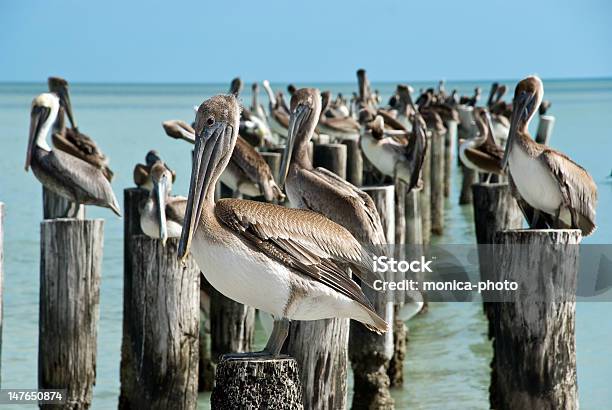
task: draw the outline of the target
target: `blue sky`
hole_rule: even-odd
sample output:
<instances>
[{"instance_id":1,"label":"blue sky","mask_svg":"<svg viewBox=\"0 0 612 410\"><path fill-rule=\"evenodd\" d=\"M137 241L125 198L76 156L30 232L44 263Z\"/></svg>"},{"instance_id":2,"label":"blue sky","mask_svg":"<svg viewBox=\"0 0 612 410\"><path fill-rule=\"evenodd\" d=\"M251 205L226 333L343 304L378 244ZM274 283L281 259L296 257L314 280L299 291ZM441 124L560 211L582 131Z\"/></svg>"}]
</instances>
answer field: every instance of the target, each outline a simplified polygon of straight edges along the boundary
<instances>
[{"instance_id":1,"label":"blue sky","mask_svg":"<svg viewBox=\"0 0 612 410\"><path fill-rule=\"evenodd\" d=\"M356 68L364 67L375 81L511 79L535 72L545 78L612 77L612 25L607 23L612 15L612 2L606 0L546 1L533 0L413 1L404 0L350 1L327 0L273 1L241 0L173 1L2 0L0 4L0 81L44 81L49 74L62 75L76 82L226 82L238 74L246 81L266 79L277 81L354 81Z\"/></svg>"}]
</instances>

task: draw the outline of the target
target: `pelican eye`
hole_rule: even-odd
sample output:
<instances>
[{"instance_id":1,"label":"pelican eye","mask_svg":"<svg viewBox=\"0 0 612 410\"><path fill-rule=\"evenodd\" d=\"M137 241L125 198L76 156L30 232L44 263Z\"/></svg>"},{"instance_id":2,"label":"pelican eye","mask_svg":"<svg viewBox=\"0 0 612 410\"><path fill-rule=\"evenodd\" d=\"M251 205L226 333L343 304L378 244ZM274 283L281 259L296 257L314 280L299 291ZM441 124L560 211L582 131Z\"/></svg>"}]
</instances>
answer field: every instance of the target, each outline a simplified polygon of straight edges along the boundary
<instances>
[{"instance_id":1,"label":"pelican eye","mask_svg":"<svg viewBox=\"0 0 612 410\"><path fill-rule=\"evenodd\" d=\"M207 120L207 124L208 126L212 126L215 122L215 121L213 117L209 117Z\"/></svg>"}]
</instances>

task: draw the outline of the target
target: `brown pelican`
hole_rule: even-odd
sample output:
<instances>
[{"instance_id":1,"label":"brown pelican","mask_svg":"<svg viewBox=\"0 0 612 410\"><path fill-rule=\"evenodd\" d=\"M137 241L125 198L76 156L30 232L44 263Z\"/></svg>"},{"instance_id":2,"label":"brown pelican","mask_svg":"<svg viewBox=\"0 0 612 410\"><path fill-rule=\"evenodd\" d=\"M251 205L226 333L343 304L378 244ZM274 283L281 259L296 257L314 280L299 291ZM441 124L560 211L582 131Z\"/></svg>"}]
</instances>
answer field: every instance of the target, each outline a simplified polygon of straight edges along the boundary
<instances>
[{"instance_id":1,"label":"brown pelican","mask_svg":"<svg viewBox=\"0 0 612 410\"><path fill-rule=\"evenodd\" d=\"M372 95L370 83L365 70L363 69L357 69L358 87L358 97L357 101L359 106L357 110L353 111L356 114L358 114L359 110L367 107L374 108L378 105L375 99Z\"/></svg>"},{"instance_id":2,"label":"brown pelican","mask_svg":"<svg viewBox=\"0 0 612 410\"><path fill-rule=\"evenodd\" d=\"M331 95L329 91L322 92L322 104L323 106L317 127L320 134L321 133L326 134L335 139L340 140L350 139L357 140L359 137L359 133L360 127L358 122L350 116L340 117L326 117L324 114L330 106Z\"/></svg>"},{"instance_id":3,"label":"brown pelican","mask_svg":"<svg viewBox=\"0 0 612 410\"><path fill-rule=\"evenodd\" d=\"M58 97L51 93L45 93L36 97L32 103L30 128L25 167L26 172L31 166L35 176L46 188L67 199L73 203L72 209L68 211L68 217L73 217L78 208L79 204L100 206L109 208L121 217L119 206L110 184L100 169L78 158L59 150L53 150L48 146L46 138L57 117L60 105Z\"/></svg>"},{"instance_id":4,"label":"brown pelican","mask_svg":"<svg viewBox=\"0 0 612 410\"><path fill-rule=\"evenodd\" d=\"M221 177L221 181L230 188L237 194L240 193L253 197L263 195L268 202L276 201L282 202L285 197L282 191L278 186L275 181L270 168L259 152L258 152L245 140L238 135L236 144L231 156L231 160ZM163 123L163 128L170 137L182 139L195 145L196 139L194 129L183 121L177 120L170 120Z\"/></svg>"},{"instance_id":5,"label":"brown pelican","mask_svg":"<svg viewBox=\"0 0 612 410\"><path fill-rule=\"evenodd\" d=\"M243 86L242 80L239 77L235 77L231 82L230 86L229 93L235 95L237 98L242 90Z\"/></svg>"},{"instance_id":6,"label":"brown pelican","mask_svg":"<svg viewBox=\"0 0 612 410\"><path fill-rule=\"evenodd\" d=\"M52 133L52 142L54 147L78 158L100 169L108 180L111 181L114 175L108 164L108 159L101 151L95 142L88 136L79 131L77 125L72 109L68 87L68 83L65 79L57 77L48 77L48 86L50 91L59 97L60 107L57 120ZM64 112L66 113L71 124L71 128L65 127Z\"/></svg>"},{"instance_id":7,"label":"brown pelican","mask_svg":"<svg viewBox=\"0 0 612 410\"><path fill-rule=\"evenodd\" d=\"M491 108L495 101L496 95L499 88L499 83L497 82L493 82L490 89L489 96L487 100L487 108Z\"/></svg>"},{"instance_id":8,"label":"brown pelican","mask_svg":"<svg viewBox=\"0 0 612 410\"><path fill-rule=\"evenodd\" d=\"M133 174L134 184L135 182L136 186L150 191L153 189L153 182L151 176L151 170L154 164L155 164L159 161L163 162L160 157L157 151L151 150L145 155L145 164L137 164L134 169ZM170 173L172 177L172 182L176 181L176 172L170 168L164 163L164 165Z\"/></svg>"},{"instance_id":9,"label":"brown pelican","mask_svg":"<svg viewBox=\"0 0 612 410\"><path fill-rule=\"evenodd\" d=\"M444 102L450 106L454 107L459 104L459 102L458 91L455 89L453 89L450 95L446 98Z\"/></svg>"},{"instance_id":10,"label":"brown pelican","mask_svg":"<svg viewBox=\"0 0 612 410\"><path fill-rule=\"evenodd\" d=\"M425 123L418 113L414 119L415 125L412 135L404 134L406 139L386 135L383 117L378 115L371 121L364 125L360 140L362 151L366 158L383 174L391 177L395 180L403 180L408 186L408 190L418 186L421 169L427 149L427 143Z\"/></svg>"},{"instance_id":11,"label":"brown pelican","mask_svg":"<svg viewBox=\"0 0 612 410\"><path fill-rule=\"evenodd\" d=\"M562 153L533 141L528 131L529 123L541 104L543 96L543 83L537 76L531 76L520 81L516 87L514 96L510 131L502 165L509 168L514 193L530 225L537 228L541 216L547 226L554 228L566 228L581 229L583 236L590 235L595 229L595 211L597 200L597 188L592 178L587 171Z\"/></svg>"},{"instance_id":12,"label":"brown pelican","mask_svg":"<svg viewBox=\"0 0 612 410\"><path fill-rule=\"evenodd\" d=\"M365 193L335 174L323 168L314 168L308 153L308 147L321 112L321 97L318 89L304 88L297 91L291 99L291 115L289 127L288 142L281 162L280 185L286 185L287 196L294 207L313 210L322 214L344 227L364 245L381 245L386 242L378 214L371 198Z\"/></svg>"},{"instance_id":13,"label":"brown pelican","mask_svg":"<svg viewBox=\"0 0 612 410\"><path fill-rule=\"evenodd\" d=\"M149 197L140 210L140 225L143 232L149 237L162 240L164 246L168 238L180 237L187 202L187 198L178 196L171 196L173 176L171 172L161 160L157 160L152 166L150 170L150 177L152 184Z\"/></svg>"},{"instance_id":14,"label":"brown pelican","mask_svg":"<svg viewBox=\"0 0 612 410\"><path fill-rule=\"evenodd\" d=\"M196 116L196 140L187 208L179 248L179 257L185 258L190 250L209 282L224 295L234 300L271 314L275 318L274 329L262 354L278 355L288 332L289 320L314 320L328 318L349 318L360 321L373 331L384 332L388 330L388 324L376 314L357 283L347 274L346 267L350 268L367 283L371 283L376 277L372 271L371 262L363 259L363 251L356 239L344 228L315 212L244 200L224 199L214 202L214 193L216 182L230 161L231 152L237 139L240 109L234 96L214 96L201 105Z\"/></svg>"},{"instance_id":15,"label":"brown pelican","mask_svg":"<svg viewBox=\"0 0 612 410\"><path fill-rule=\"evenodd\" d=\"M413 89L411 86L403 84L399 84L396 91L397 97L397 120L403 125L406 130L411 131L412 129L412 124L409 119L414 115L416 109L412 100L412 95Z\"/></svg>"},{"instance_id":16,"label":"brown pelican","mask_svg":"<svg viewBox=\"0 0 612 410\"><path fill-rule=\"evenodd\" d=\"M538 112L540 116L542 116L546 115L552 104L549 100L543 100L539 108Z\"/></svg>"},{"instance_id":17,"label":"brown pelican","mask_svg":"<svg viewBox=\"0 0 612 410\"><path fill-rule=\"evenodd\" d=\"M294 84L288 84L287 89L287 91L291 97L292 97L295 92L297 89Z\"/></svg>"},{"instance_id":18,"label":"brown pelican","mask_svg":"<svg viewBox=\"0 0 612 410\"><path fill-rule=\"evenodd\" d=\"M481 95L481 91L480 87L476 87L474 91L474 95L470 97L464 96L463 95L460 99L460 104L463 104L468 106L475 107L479 100Z\"/></svg>"},{"instance_id":19,"label":"brown pelican","mask_svg":"<svg viewBox=\"0 0 612 410\"><path fill-rule=\"evenodd\" d=\"M478 172L489 174L485 182L489 182L491 174L503 175L502 162L504 152L502 148L498 146L493 137L493 132L491 120L487 111L481 108L476 108L474 112L474 118L478 131L477 135L460 143L459 152L460 159L465 166Z\"/></svg>"},{"instance_id":20,"label":"brown pelican","mask_svg":"<svg viewBox=\"0 0 612 410\"><path fill-rule=\"evenodd\" d=\"M261 120L258 116L255 115L249 110L244 107L241 113L240 128L239 134L248 141L251 145L256 147L271 146L276 146L278 143L278 138L274 137L266 122Z\"/></svg>"},{"instance_id":21,"label":"brown pelican","mask_svg":"<svg viewBox=\"0 0 612 410\"><path fill-rule=\"evenodd\" d=\"M269 112L270 110L269 121L270 129L275 133L284 138L287 138L287 129L289 122L289 116L288 111L285 110L282 103L275 96L268 81L264 79L263 86L269 98Z\"/></svg>"},{"instance_id":22,"label":"brown pelican","mask_svg":"<svg viewBox=\"0 0 612 410\"><path fill-rule=\"evenodd\" d=\"M280 185L284 183L287 196L294 207L318 212L347 229L368 251L381 255L387 254L383 245L387 243L379 216L373 201L366 193L335 174L323 168L314 168L308 153L308 148L321 112L321 97L317 89L305 88L296 91L291 100L291 113L287 145L281 162ZM409 292L409 296L412 300L411 307L417 313L423 305L422 296L417 292ZM422 156L415 172L417 181L422 161ZM419 134L419 138L425 138L425 133Z\"/></svg>"},{"instance_id":23,"label":"brown pelican","mask_svg":"<svg viewBox=\"0 0 612 410\"><path fill-rule=\"evenodd\" d=\"M266 123L267 127L267 116L264 109L262 104L259 103L259 87L257 83L252 83L252 100L250 109L251 113L257 117L262 121Z\"/></svg>"}]
</instances>

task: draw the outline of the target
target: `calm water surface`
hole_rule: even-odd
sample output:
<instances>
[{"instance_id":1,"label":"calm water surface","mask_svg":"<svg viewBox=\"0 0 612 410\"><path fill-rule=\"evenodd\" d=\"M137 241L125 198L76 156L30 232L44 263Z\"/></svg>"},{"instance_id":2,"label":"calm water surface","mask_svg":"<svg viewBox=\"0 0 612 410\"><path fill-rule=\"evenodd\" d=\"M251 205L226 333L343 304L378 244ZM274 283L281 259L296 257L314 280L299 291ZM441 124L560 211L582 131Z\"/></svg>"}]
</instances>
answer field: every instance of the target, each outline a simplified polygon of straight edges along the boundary
<instances>
[{"instance_id":1,"label":"calm water surface","mask_svg":"<svg viewBox=\"0 0 612 410\"><path fill-rule=\"evenodd\" d=\"M4 317L2 356L2 388L36 388L37 382L38 308L39 284L39 225L41 218L41 187L33 175L23 171L29 123L30 102L35 95L46 90L46 84L0 84L0 201L6 203ZM191 120L194 115L192 107L211 95L228 90L226 84L194 85L105 85L75 84L72 88L72 102L81 130L94 138L109 157L116 176L112 186L122 204L122 189L133 185L131 180L134 163L142 162L148 149L157 149L178 174L174 191L183 195L187 193L190 168L189 145L166 138L161 126L161 121L176 118ZM406 387L393 391L398 408L433 409L488 409L489 364L492 351L486 337L486 325L479 303L437 303L430 306L429 312L409 322L410 340L406 365ZM607 179L612 167L612 128L609 124L612 111L612 80L591 80L587 81L545 81L546 97L554 103L549 113L557 118L551 145L565 152L591 172L599 187L598 230L585 243L612 243L612 185ZM93 409L116 409L118 396L122 306L122 221L107 210L88 208L88 217L106 219L98 346L97 383L94 390ZM611 408L612 398L609 382L612 378L612 322L610 318L612 307L609 303L579 303L577 307L577 355L580 404L583 409ZM471 207L457 207L459 178L454 174L452 194L446 205L446 231L438 243L463 244L475 242ZM354 84L306 84L349 94L357 88ZM477 83L447 84L469 94ZM387 100L395 84L375 84ZM200 408L208 408L208 395L201 395ZM249 87L245 87L244 102L250 104ZM415 89L431 85L416 83ZM488 91L488 83L482 82L483 89Z\"/></svg>"}]
</instances>

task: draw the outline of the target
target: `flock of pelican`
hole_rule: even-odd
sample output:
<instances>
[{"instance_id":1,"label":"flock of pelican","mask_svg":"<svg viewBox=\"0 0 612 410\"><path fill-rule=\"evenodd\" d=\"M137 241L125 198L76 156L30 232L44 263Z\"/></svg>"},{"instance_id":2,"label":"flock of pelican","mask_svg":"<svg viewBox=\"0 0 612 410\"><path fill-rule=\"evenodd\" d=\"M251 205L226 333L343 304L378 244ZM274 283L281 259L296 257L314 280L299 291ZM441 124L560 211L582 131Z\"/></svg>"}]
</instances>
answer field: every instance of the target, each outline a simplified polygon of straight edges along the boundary
<instances>
[{"instance_id":1,"label":"flock of pelican","mask_svg":"<svg viewBox=\"0 0 612 410\"><path fill-rule=\"evenodd\" d=\"M172 186L177 174L153 150L134 169L134 184L149 191L149 196L139 209L142 232L165 243L168 238L179 238L179 258L192 254L208 281L225 296L273 315L275 321L272 333L262 354L278 355L287 335L289 321L341 318L356 319L374 332L386 332L390 326L374 309L352 274L369 287L379 276L372 271L372 256L384 252L385 237L375 204L365 192L325 168L314 168L309 146L326 135L333 141L358 140L365 160L387 181L404 181L409 189L419 189L430 129L443 131L450 120L465 122L476 131L472 137L460 142L459 155L464 165L487 175L505 175L531 228L577 228L586 236L595 230L596 186L588 172L560 152L532 140L527 128L536 111L542 114L550 104L542 104L543 84L538 77L530 76L517 83L512 104L502 101L507 87L494 83L485 107L478 107L482 90L478 87L472 96L459 97L457 92L447 93L442 82L435 88L423 90L415 101L413 88L401 83L385 107L378 92L372 90L364 70L357 71L358 91L347 101L341 94L334 99L329 91L289 86L290 104L264 80L263 87L268 96L268 111L260 102L258 84L253 84L251 105L247 108L238 103L243 82L235 78L227 95L216 95L199 105L193 125L179 120L164 121L163 128L170 137L193 143L191 178L188 197L172 196ZM49 91L33 99L26 164L45 187L75 204L65 217L71 217L79 204L105 206L120 216L120 209L110 184L113 176L106 157L92 139L78 130L65 79L49 78ZM278 146L284 146L279 176L275 176L260 152ZM217 181L234 191L234 197L216 200ZM53 149L47 143L47 134L51 133Z\"/></svg>"}]
</instances>

